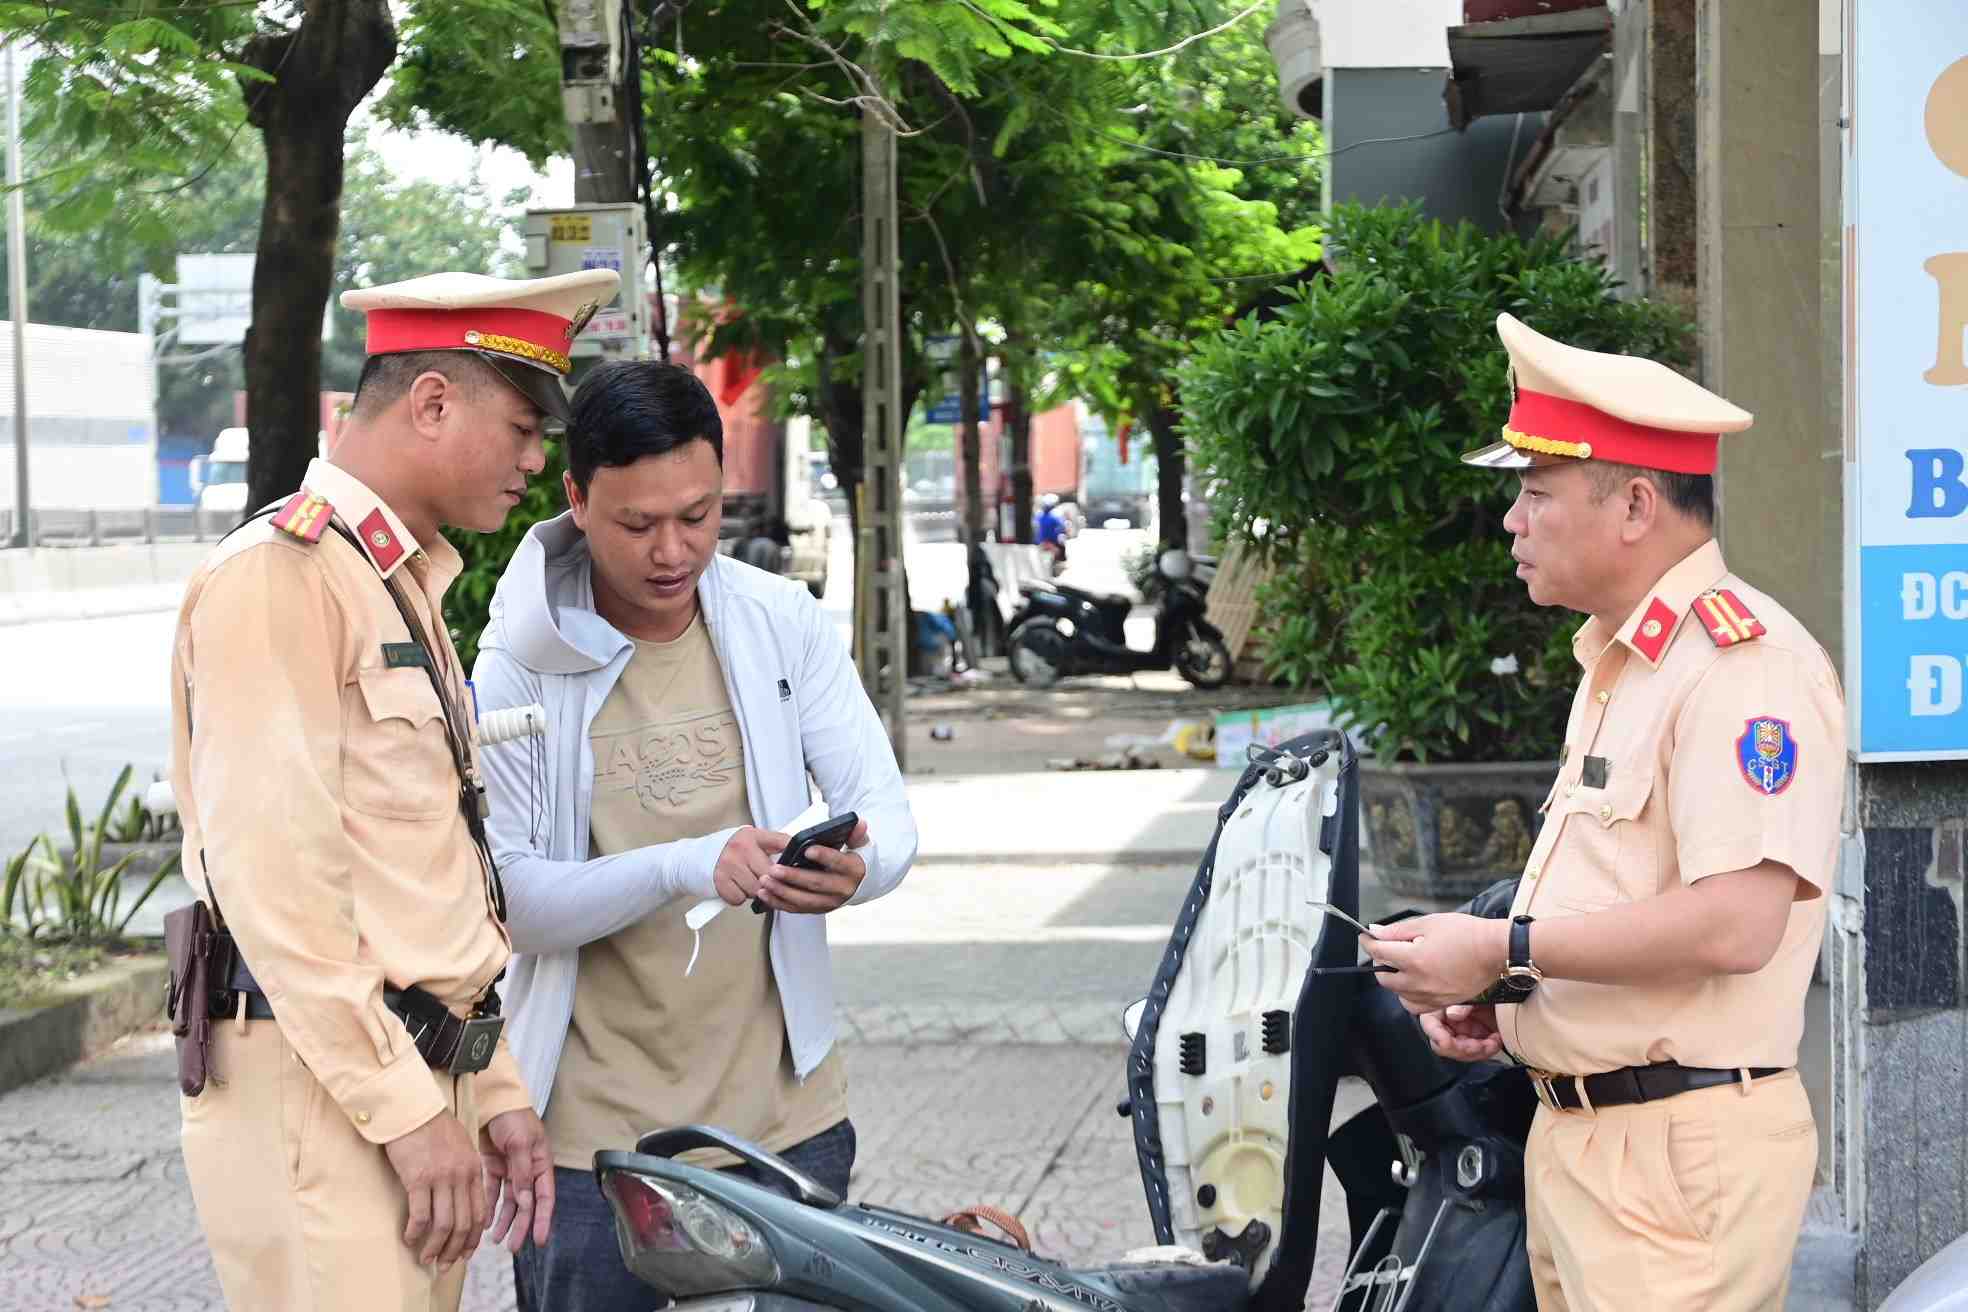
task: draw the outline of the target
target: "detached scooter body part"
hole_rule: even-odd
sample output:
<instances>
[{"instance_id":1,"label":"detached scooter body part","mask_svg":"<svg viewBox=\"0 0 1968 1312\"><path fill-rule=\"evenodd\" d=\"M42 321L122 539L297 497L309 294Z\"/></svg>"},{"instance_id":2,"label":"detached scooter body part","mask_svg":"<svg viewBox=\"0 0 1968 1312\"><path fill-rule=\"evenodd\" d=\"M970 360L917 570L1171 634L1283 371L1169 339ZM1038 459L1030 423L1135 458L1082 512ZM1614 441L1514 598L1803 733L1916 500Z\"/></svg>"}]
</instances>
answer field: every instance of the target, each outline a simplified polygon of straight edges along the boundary
<instances>
[{"instance_id":1,"label":"detached scooter body part","mask_svg":"<svg viewBox=\"0 0 1968 1312\"><path fill-rule=\"evenodd\" d=\"M677 1312L1063 1312L1295 1312L1304 1307L1318 1242L1323 1173L1329 1164L1346 1192L1350 1257L1333 1312L1535 1312L1525 1241L1524 1145L1536 1101L1522 1069L1496 1062L1465 1065L1436 1057L1413 1018L1359 966L1355 929L1342 917L1358 917L1358 769L1351 744L1331 731L1256 750L1224 806L1147 997L1129 1009L1126 1101L1157 1247L1115 1265L1073 1268L956 1226L842 1200L763 1150L715 1130L695 1126L644 1136L634 1152L598 1152L594 1168L614 1211L623 1259L641 1279L675 1299ZM1937 1255L1887 1301L1888 1312L1968 1312L1968 1238ZM711 1145L727 1148L776 1183L776 1189L674 1161L674 1153ZM1330 1129L1339 1079L1361 1076L1377 1102ZM1507 884L1464 908L1476 914L1506 914Z\"/></svg>"}]
</instances>

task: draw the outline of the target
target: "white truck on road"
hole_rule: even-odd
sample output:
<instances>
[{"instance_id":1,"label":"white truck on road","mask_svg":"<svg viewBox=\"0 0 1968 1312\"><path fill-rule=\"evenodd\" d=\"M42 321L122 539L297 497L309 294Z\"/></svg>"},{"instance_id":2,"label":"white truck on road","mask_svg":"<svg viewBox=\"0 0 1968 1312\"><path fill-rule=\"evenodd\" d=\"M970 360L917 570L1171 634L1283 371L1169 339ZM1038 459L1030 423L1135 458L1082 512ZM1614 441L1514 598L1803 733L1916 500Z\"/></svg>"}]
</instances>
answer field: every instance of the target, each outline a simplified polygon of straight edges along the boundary
<instances>
[{"instance_id":1,"label":"white truck on road","mask_svg":"<svg viewBox=\"0 0 1968 1312\"><path fill-rule=\"evenodd\" d=\"M247 492L248 431L244 426L221 429L209 454L193 458L189 472L189 482L195 497L195 508L201 513L240 515L244 512Z\"/></svg>"}]
</instances>

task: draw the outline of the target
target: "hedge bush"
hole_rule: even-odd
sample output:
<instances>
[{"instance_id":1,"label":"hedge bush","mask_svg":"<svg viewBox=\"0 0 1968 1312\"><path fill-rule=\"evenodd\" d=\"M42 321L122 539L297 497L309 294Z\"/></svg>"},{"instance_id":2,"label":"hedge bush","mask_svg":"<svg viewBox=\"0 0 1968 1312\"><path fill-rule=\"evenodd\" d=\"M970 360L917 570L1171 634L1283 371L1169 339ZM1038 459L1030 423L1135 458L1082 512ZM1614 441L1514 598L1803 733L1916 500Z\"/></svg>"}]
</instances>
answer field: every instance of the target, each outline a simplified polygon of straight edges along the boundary
<instances>
[{"instance_id":1,"label":"hedge bush","mask_svg":"<svg viewBox=\"0 0 1968 1312\"><path fill-rule=\"evenodd\" d=\"M1615 298L1616 283L1601 265L1572 258L1566 235L1524 238L1424 220L1415 207L1339 206L1328 231L1326 273L1296 288L1275 313L1245 317L1199 345L1180 372L1185 431L1222 523L1265 556L1276 572L1260 602L1267 672L1297 688L1324 688L1344 722L1370 730L1379 757L1423 761L1540 760L1557 754L1576 671L1568 646L1579 616L1532 605L1510 562L1502 517L1516 494L1516 478L1459 464L1460 453L1495 439L1508 414L1507 358L1494 331L1496 315L1507 310L1541 332L1584 348L1643 355L1681 366L1691 358L1692 329L1673 307Z\"/></svg>"}]
</instances>

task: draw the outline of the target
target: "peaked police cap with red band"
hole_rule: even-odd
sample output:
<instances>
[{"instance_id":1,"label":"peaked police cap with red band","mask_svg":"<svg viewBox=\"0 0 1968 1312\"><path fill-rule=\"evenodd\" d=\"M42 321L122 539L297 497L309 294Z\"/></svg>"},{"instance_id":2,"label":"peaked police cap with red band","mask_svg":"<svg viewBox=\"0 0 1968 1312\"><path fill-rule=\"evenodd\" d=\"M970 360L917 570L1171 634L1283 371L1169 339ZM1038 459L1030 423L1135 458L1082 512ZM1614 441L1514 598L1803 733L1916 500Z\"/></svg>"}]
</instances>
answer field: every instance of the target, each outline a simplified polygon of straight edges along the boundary
<instances>
[{"instance_id":1,"label":"peaked police cap with red band","mask_svg":"<svg viewBox=\"0 0 1968 1312\"><path fill-rule=\"evenodd\" d=\"M615 301L621 276L612 269L594 269L539 279L510 280L457 272L433 274L398 283L343 292L341 305L367 315L367 355L448 350L467 351L480 356L545 414L564 423L572 418L562 380L571 372L571 344L598 308Z\"/></svg>"},{"instance_id":2,"label":"peaked police cap with red band","mask_svg":"<svg viewBox=\"0 0 1968 1312\"><path fill-rule=\"evenodd\" d=\"M1547 338L1507 313L1498 315L1498 333L1510 358L1514 405L1500 441L1462 456L1464 463L1488 468L1514 469L1592 459L1685 474L1712 474L1716 466L1719 435L1749 428L1754 416L1659 363L1639 357L1584 350Z\"/></svg>"}]
</instances>

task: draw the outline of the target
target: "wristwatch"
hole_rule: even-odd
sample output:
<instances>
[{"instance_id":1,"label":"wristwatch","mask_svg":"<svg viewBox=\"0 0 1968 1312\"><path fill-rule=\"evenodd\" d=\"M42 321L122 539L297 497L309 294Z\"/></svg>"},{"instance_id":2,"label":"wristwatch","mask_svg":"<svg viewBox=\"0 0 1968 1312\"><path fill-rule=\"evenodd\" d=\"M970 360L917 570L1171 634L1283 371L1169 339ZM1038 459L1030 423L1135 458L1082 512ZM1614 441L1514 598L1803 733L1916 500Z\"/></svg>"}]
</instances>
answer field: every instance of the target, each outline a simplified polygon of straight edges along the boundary
<instances>
[{"instance_id":1,"label":"wristwatch","mask_svg":"<svg viewBox=\"0 0 1968 1312\"><path fill-rule=\"evenodd\" d=\"M1475 1004L1501 1004L1521 1002L1531 994L1543 979L1542 973L1531 959L1529 944L1529 930L1534 918L1528 915L1518 915L1510 921L1506 965L1499 979L1481 994L1469 1001Z\"/></svg>"}]
</instances>

